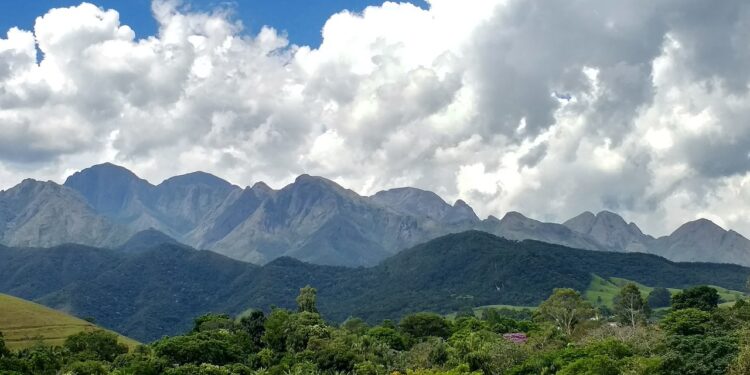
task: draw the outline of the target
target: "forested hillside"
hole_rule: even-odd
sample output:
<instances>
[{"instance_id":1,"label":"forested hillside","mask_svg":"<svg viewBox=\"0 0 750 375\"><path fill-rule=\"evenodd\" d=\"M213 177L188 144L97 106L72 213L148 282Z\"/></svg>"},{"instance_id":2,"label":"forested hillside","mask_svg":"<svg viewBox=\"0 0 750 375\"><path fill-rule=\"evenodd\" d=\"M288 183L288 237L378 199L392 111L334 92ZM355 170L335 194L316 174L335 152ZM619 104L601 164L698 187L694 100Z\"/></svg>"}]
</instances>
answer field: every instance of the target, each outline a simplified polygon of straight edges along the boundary
<instances>
[{"instance_id":1,"label":"forested hillside","mask_svg":"<svg viewBox=\"0 0 750 375\"><path fill-rule=\"evenodd\" d=\"M694 285L709 284L741 291L750 270L741 266L694 263L674 263L653 255L601 252L573 249L534 241L510 241L482 232L473 231L442 237L405 251L372 268L350 268L314 265L289 258L280 258L262 267L234 260L209 251L199 251L180 245L162 243L148 250L134 253L69 245L51 249L0 249L0 291L69 311L79 316L91 316L104 326L137 339L145 341L184 331L194 316L213 311L237 314L249 308L294 307L294 297L302 286L311 285L317 288L320 310L329 319L340 322L353 315L374 323L384 319L398 319L408 313L422 311L449 313L484 305L538 305L555 288L567 287L584 292L594 276L622 278L653 287L683 288Z\"/></svg>"},{"instance_id":2,"label":"forested hillside","mask_svg":"<svg viewBox=\"0 0 750 375\"><path fill-rule=\"evenodd\" d=\"M0 372L4 374L147 375L431 375L536 375L541 374L582 375L634 374L639 375L742 375L750 371L750 346L744 339L750 319L750 304L741 299L727 307L718 307L718 291L704 285L687 289L667 299L669 310L661 319L654 319L650 305L651 295L644 297L636 284L628 283L617 290L612 310L594 306L573 289L555 289L532 314L505 309L484 309L481 314L463 313L451 318L425 312L406 315L397 321L385 320L373 325L355 317L338 325L319 313L316 289L308 286L299 289L294 309L273 308L269 313L253 309L235 317L225 314L205 314L200 316L180 335L162 338L150 344L132 349L118 343L116 334L99 331L79 333L69 337L59 346L36 345L20 351L8 351L0 334Z\"/></svg>"}]
</instances>

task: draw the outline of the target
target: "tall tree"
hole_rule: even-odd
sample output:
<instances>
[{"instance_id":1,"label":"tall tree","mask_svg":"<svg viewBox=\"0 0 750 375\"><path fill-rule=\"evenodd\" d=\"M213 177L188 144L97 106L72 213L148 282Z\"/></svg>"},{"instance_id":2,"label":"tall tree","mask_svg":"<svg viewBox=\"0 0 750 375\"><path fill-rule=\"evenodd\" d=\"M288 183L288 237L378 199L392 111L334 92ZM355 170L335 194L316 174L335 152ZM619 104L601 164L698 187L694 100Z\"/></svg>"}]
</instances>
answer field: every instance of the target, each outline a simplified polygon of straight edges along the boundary
<instances>
[{"instance_id":1,"label":"tall tree","mask_svg":"<svg viewBox=\"0 0 750 375\"><path fill-rule=\"evenodd\" d=\"M255 352L262 347L262 339L265 329L266 315L260 310L253 310L248 314L241 317L239 321L239 324L242 330L246 332L250 338L251 344Z\"/></svg>"},{"instance_id":2,"label":"tall tree","mask_svg":"<svg viewBox=\"0 0 750 375\"><path fill-rule=\"evenodd\" d=\"M657 287L652 290L649 294L647 299L648 305L652 308L669 307L671 302L671 294L668 289L661 287Z\"/></svg>"},{"instance_id":3,"label":"tall tree","mask_svg":"<svg viewBox=\"0 0 750 375\"><path fill-rule=\"evenodd\" d=\"M316 300L317 290L308 285L300 289L300 292L296 300L298 307L298 312L303 312L318 313L316 305Z\"/></svg>"},{"instance_id":4,"label":"tall tree","mask_svg":"<svg viewBox=\"0 0 750 375\"><path fill-rule=\"evenodd\" d=\"M594 315L594 310L591 304L583 298L577 291L567 288L559 288L554 290L552 295L540 305L537 311L537 318L542 320L551 322L561 329L568 335L571 335L578 324L583 321L590 318Z\"/></svg>"},{"instance_id":5,"label":"tall tree","mask_svg":"<svg viewBox=\"0 0 750 375\"><path fill-rule=\"evenodd\" d=\"M614 310L617 315L619 321L624 324L627 324L634 328L640 323L642 323L646 321L651 312L648 304L642 296L640 291L636 285L631 282L623 287L614 299Z\"/></svg>"},{"instance_id":6,"label":"tall tree","mask_svg":"<svg viewBox=\"0 0 750 375\"><path fill-rule=\"evenodd\" d=\"M720 298L716 289L706 286L700 286L696 287L693 287L676 294L672 298L672 308L676 310L691 308L696 308L705 311L712 311L717 308Z\"/></svg>"}]
</instances>

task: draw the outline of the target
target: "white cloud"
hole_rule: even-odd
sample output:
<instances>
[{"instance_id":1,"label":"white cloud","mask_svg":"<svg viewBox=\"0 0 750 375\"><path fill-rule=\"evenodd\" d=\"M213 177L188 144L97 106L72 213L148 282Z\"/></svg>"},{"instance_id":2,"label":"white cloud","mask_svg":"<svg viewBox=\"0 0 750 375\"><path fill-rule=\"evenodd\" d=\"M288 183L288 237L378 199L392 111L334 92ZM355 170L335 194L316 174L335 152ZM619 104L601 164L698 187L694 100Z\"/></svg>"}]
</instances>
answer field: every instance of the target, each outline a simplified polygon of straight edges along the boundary
<instances>
[{"instance_id":1,"label":"white cloud","mask_svg":"<svg viewBox=\"0 0 750 375\"><path fill-rule=\"evenodd\" d=\"M104 10L89 4L52 10L38 18L33 31L11 29L0 43L0 185L7 188L26 176L60 180L63 174L104 160L121 163L155 182L176 173L203 169L245 186L261 179L276 187L289 182L299 173L322 174L364 194L405 184L433 190L450 200L463 197L483 215L517 210L541 219L561 220L585 210L611 209L642 224L647 231L660 235L698 214L720 219L728 226L750 234L748 183L750 172L750 105L749 82L750 5L739 0L711 3L672 0L657 2L479 0L468 2L432 0L428 10L391 1L358 14L344 12L331 16L323 29L324 41L319 48L290 45L282 34L267 26L256 35L247 35L225 10L199 14L181 9L176 1L154 1L153 14L160 26L158 35L139 40L114 10Z\"/></svg>"}]
</instances>

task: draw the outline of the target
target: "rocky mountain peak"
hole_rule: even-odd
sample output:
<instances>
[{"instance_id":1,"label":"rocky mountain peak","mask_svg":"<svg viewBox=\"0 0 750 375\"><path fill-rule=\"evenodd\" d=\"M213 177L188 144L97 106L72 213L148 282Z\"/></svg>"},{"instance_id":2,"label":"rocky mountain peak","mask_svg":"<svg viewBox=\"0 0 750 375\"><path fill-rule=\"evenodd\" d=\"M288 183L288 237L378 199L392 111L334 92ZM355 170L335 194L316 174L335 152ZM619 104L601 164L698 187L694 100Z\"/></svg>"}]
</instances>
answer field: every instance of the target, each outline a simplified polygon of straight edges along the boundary
<instances>
[{"instance_id":1,"label":"rocky mountain peak","mask_svg":"<svg viewBox=\"0 0 750 375\"><path fill-rule=\"evenodd\" d=\"M155 187L148 182L140 178L126 168L109 163L104 163L87 168L68 177L63 185L79 192L95 210L109 216L115 216L131 201L142 195L146 194Z\"/></svg>"},{"instance_id":2,"label":"rocky mountain peak","mask_svg":"<svg viewBox=\"0 0 750 375\"><path fill-rule=\"evenodd\" d=\"M251 190L259 192L268 193L274 191L273 189L264 182L263 181L259 181L252 185Z\"/></svg>"},{"instance_id":3,"label":"rocky mountain peak","mask_svg":"<svg viewBox=\"0 0 750 375\"><path fill-rule=\"evenodd\" d=\"M697 236L722 235L727 232L727 231L709 219L702 218L685 223L674 231L669 237Z\"/></svg>"},{"instance_id":4,"label":"rocky mountain peak","mask_svg":"<svg viewBox=\"0 0 750 375\"><path fill-rule=\"evenodd\" d=\"M519 212L515 211L509 211L504 215L502 219L500 219L500 222L506 223L510 223L525 222L530 220L532 219L530 219Z\"/></svg>"},{"instance_id":5,"label":"rocky mountain peak","mask_svg":"<svg viewBox=\"0 0 750 375\"><path fill-rule=\"evenodd\" d=\"M442 220L451 208L442 198L433 192L415 188L407 187L401 187L378 192L369 198L379 204L384 205L396 211L401 213L419 217L423 216L435 220Z\"/></svg>"},{"instance_id":6,"label":"rocky mountain peak","mask_svg":"<svg viewBox=\"0 0 750 375\"><path fill-rule=\"evenodd\" d=\"M564 222L563 225L577 232L582 233L589 233L597 219L596 215L589 211L586 211Z\"/></svg>"},{"instance_id":7,"label":"rocky mountain peak","mask_svg":"<svg viewBox=\"0 0 750 375\"><path fill-rule=\"evenodd\" d=\"M201 185L218 189L229 189L236 186L212 174L200 171L194 172L178 176L172 177L162 182L159 186L182 186Z\"/></svg>"},{"instance_id":8,"label":"rocky mountain peak","mask_svg":"<svg viewBox=\"0 0 750 375\"><path fill-rule=\"evenodd\" d=\"M474 222L479 222L480 220L474 211L464 200L458 199L454 204L449 214L451 221L459 221L464 220Z\"/></svg>"}]
</instances>

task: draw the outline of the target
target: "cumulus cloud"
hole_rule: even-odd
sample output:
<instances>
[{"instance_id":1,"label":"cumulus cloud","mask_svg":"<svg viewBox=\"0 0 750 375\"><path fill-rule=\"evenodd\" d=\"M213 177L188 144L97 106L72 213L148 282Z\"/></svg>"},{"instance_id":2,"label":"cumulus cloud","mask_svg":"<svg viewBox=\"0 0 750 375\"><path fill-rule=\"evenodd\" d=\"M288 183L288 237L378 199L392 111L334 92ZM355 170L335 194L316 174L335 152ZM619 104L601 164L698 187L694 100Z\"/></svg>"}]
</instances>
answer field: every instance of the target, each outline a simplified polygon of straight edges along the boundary
<instances>
[{"instance_id":1,"label":"cumulus cloud","mask_svg":"<svg viewBox=\"0 0 750 375\"><path fill-rule=\"evenodd\" d=\"M739 0L716 2L681 0L628 2L584 0L549 3L539 0L429 1L429 9L390 1L357 14L344 11L330 17L323 29L323 44L317 48L293 45L270 26L251 36L227 12L197 13L181 8L177 2L156 0L152 11L160 27L157 35L137 40L132 29L120 22L118 12L88 4L51 10L38 18L33 30L10 29L0 41L0 177L5 188L27 176L59 180L72 171L104 160L119 163L156 182L175 173L204 169L244 186L263 179L277 188L302 173L325 175L365 195L386 188L409 185L435 191L448 199L463 198L483 216L517 210L535 218L560 221L585 210L612 209L641 224L648 233L665 234L684 221L703 216L750 234L750 174L750 4Z\"/></svg>"}]
</instances>

